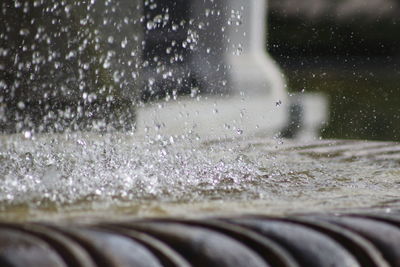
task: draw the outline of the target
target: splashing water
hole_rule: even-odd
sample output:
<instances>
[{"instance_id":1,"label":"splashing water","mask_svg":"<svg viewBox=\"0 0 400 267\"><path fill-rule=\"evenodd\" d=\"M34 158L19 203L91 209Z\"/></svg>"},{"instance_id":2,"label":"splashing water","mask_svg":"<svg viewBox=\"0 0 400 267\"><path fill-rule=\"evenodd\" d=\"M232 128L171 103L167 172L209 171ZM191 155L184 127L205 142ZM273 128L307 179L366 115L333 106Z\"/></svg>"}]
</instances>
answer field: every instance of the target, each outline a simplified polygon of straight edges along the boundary
<instances>
[{"instance_id":1,"label":"splashing water","mask_svg":"<svg viewBox=\"0 0 400 267\"><path fill-rule=\"evenodd\" d=\"M0 125L2 132L13 133L0 135L0 212L2 218L32 219L50 215L67 216L70 212L103 211L103 216L121 212L137 215L170 215L175 214L237 212L283 212L346 207L368 207L398 200L398 159L363 158L362 150L355 156L339 149L333 154L315 153L314 148L322 150L332 145L341 147L348 144L323 142L301 147L288 141L247 136L248 129L238 128L229 121L222 123L227 131L235 131L236 139L204 140L196 134L196 129L180 136L164 136L157 121L157 135L153 138L129 134L135 126L125 127L126 122L135 123L135 109L148 100L177 101L177 94L186 94L197 102L204 92L226 96L226 90L231 86L228 73L232 66L221 64L225 52L239 57L248 52L249 45L230 39L229 32L234 32L245 41L247 33L236 28L246 23L243 6L229 9L216 1L214 9L208 8L211 2L193 1L193 10L203 10L196 19L177 17L174 12L188 4L184 1L173 10L158 4L154 0L134 1L126 8L127 1L37 1L14 1L14 7L5 2L0 5L0 15L9 17L0 24L0 60L0 88ZM124 128L125 132L104 133L80 132L86 129L106 131ZM216 117L223 113L223 107L214 105L210 112ZM163 32L176 38L163 43L158 38ZM216 24L214 33L209 23L212 19ZM244 120L245 112L240 110L239 120ZM241 83L247 87L253 76ZM196 65L187 61L191 58L197 58ZM258 113L265 113L264 102ZM284 103L279 96L276 107ZM389 155L398 155L398 151L394 151Z\"/></svg>"},{"instance_id":2,"label":"splashing water","mask_svg":"<svg viewBox=\"0 0 400 267\"><path fill-rule=\"evenodd\" d=\"M33 140L20 136L2 137L0 149L0 200L3 211L14 211L21 206L30 211L52 209L61 210L69 208L76 211L99 210L112 206L107 212L115 212L122 207L137 215L157 215L186 214L188 208L201 213L214 212L283 212L346 207L370 207L386 201L397 200L399 167L397 161L354 160L344 152L329 156L308 151L315 146L319 149L329 147L328 141L299 148L291 143L278 144L277 140L252 138L204 142L175 138L141 139L136 136L120 134L107 134L103 135L75 133L71 134L38 136Z\"/></svg>"}]
</instances>

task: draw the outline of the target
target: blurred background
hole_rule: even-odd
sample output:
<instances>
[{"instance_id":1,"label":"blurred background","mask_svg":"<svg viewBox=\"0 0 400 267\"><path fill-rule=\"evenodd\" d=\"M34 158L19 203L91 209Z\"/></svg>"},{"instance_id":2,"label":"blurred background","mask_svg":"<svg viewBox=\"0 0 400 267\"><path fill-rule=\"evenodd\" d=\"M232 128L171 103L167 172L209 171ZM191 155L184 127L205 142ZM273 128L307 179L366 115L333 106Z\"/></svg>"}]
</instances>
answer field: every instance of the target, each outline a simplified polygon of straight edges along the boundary
<instances>
[{"instance_id":1,"label":"blurred background","mask_svg":"<svg viewBox=\"0 0 400 267\"><path fill-rule=\"evenodd\" d=\"M3 1L0 6L0 130L20 131L40 125L45 131L55 125L53 131L63 131L72 121L80 128L97 128L101 130L112 122L117 129L134 127L123 122L135 120L136 108L130 103L164 96L154 89L154 70L161 76L165 76L172 63L162 65L163 57L170 58L170 52L179 56L171 62L180 65L189 50L163 46L159 36L166 36L183 43L194 40L188 33L198 38L189 26L184 24L187 7L184 0L158 0L159 7L155 8L154 1L120 1L110 9L107 3L92 1L86 3L76 0L67 1L59 5L57 1L44 2L39 5L27 0L21 2ZM393 140L400 141L400 2L396 0L268 0L269 6L268 31L268 50L282 68L288 80L289 88L293 93L318 92L328 96L330 105L329 118L321 132L323 138ZM139 75L149 88L140 95L138 86ZM218 66L220 51L210 56L215 60L210 66ZM171 31L171 23L183 23L180 31ZM177 12L182 12L183 19L173 12L169 18L168 5ZM190 66L190 72L205 64L196 62ZM209 77L213 71L197 74L200 77ZM211 38L214 47L223 47L218 42ZM187 84L198 86L189 76ZM182 67L180 72L184 77L188 67ZM160 14L164 14L165 22L162 27ZM142 3L147 15L142 18ZM141 62L142 51L147 60ZM191 90L180 90L189 95ZM147 68L151 70L149 75L144 72ZM144 48L141 38L146 38ZM172 79L183 80L175 75ZM154 53L162 54L153 58ZM55 91L56 85L62 90ZM92 88L102 88L99 92ZM99 122L93 126L94 120Z\"/></svg>"},{"instance_id":2,"label":"blurred background","mask_svg":"<svg viewBox=\"0 0 400 267\"><path fill-rule=\"evenodd\" d=\"M330 118L326 125L321 131L322 137L327 138L388 140L400 141L400 2L393 0L343 0L339 1L323 0L269 0L269 22L268 48L271 54L282 68L288 79L289 87L292 92L322 92L328 96L330 104Z\"/></svg>"}]
</instances>

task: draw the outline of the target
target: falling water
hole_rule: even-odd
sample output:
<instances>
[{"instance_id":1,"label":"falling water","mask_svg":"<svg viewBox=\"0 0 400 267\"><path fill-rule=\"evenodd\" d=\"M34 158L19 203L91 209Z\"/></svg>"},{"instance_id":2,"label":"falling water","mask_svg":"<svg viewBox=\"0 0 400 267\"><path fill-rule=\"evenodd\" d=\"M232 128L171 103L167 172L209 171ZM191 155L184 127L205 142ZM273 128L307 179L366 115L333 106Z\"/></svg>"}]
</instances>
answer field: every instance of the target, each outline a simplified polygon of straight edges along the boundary
<instances>
[{"instance_id":1,"label":"falling water","mask_svg":"<svg viewBox=\"0 0 400 267\"><path fill-rule=\"evenodd\" d=\"M323 149L332 145L340 147L349 144L337 142L324 142L301 146L275 138L248 136L246 130L226 122L224 128L235 133L234 138L202 138L193 127L181 135L164 134L162 123L153 122L155 135L146 130L141 134L135 133L135 111L152 99L163 113L163 101L176 101L183 93L196 101L203 97L204 90L198 80L188 74L186 67L182 64L190 51L204 50L210 60L220 53L201 43L199 32L206 28L208 16L220 16L220 8L204 9L203 20L176 20L172 11L162 7L163 14L139 15L142 9L159 11L156 1L147 0L142 3L123 1L53 1L36 0L32 1L6 1L1 3L0 36L0 125L3 133L0 138L0 209L3 217L21 219L70 214L101 211L103 215L128 213L140 216L196 213L247 212L283 212L344 207L369 207L396 199L399 186L397 179L399 162L389 158L378 161L367 157L346 155L346 150L340 150L335 154L313 152L312 148ZM185 37L160 46L150 47L142 35L157 30L173 34L183 28L188 33ZM229 86L224 76L229 66L220 66L211 60L211 69L202 70L197 68L198 74L210 75L212 88ZM232 11L228 21L221 26L221 33L230 27L241 27L241 9ZM239 43L233 43L230 48L235 55L240 56L244 47ZM141 53L150 53L162 48L161 57L142 57ZM213 69L222 74L220 81L211 76ZM270 103L273 108L278 108L283 103L279 99ZM177 89L159 91L165 86L171 84ZM219 107L214 105L211 113L218 117ZM160 87L158 76L165 82ZM376 147L389 145L375 143ZM173 69L171 63L181 67ZM241 118L245 112L240 111ZM175 114L182 117L186 114Z\"/></svg>"}]
</instances>

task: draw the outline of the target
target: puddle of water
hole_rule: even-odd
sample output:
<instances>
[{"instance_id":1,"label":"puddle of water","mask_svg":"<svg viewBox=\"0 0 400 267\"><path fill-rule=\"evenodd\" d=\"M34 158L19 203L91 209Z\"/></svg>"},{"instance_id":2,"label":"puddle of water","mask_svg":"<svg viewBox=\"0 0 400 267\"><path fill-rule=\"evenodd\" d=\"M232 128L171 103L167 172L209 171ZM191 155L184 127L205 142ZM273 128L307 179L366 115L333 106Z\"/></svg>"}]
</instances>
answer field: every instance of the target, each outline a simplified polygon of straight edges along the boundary
<instances>
[{"instance_id":1,"label":"puddle of water","mask_svg":"<svg viewBox=\"0 0 400 267\"><path fill-rule=\"evenodd\" d=\"M0 218L7 220L35 220L84 217L90 212L90 218L129 215L138 217L149 216L193 216L209 214L260 213L277 214L346 208L358 208L379 206L385 203L397 204L400 185L398 178L399 160L395 158L400 152L394 149L387 160L380 155L375 158L361 150L366 148L375 149L380 143L369 146L362 142L341 144L337 141L323 141L308 145L298 146L293 142L244 136L239 139L212 141L198 140L194 138L160 137L153 139L117 133L100 135L92 133L55 134L37 135L32 139L17 135L0 136ZM382 142L381 147L389 145Z\"/></svg>"}]
</instances>

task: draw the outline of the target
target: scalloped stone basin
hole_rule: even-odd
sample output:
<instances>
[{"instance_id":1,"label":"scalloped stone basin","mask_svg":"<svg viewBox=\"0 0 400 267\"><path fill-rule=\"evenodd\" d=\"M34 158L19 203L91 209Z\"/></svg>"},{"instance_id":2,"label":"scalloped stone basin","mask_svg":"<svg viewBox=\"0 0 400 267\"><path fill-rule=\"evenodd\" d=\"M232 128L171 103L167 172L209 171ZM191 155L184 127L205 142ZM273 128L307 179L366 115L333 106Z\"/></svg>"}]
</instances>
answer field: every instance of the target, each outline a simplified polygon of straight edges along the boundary
<instances>
[{"instance_id":1,"label":"scalloped stone basin","mask_svg":"<svg viewBox=\"0 0 400 267\"><path fill-rule=\"evenodd\" d=\"M73 133L73 134L35 136L34 139L27 139L20 135L0 136L0 219L15 221L38 220L59 220L67 218L85 217L91 219L101 218L138 217L181 216L190 217L209 215L256 213L263 214L285 214L314 211L350 210L399 207L400 173L400 143L326 140L298 144L294 141L242 136L236 139L216 140L197 140L195 136L149 138L120 134Z\"/></svg>"}]
</instances>

